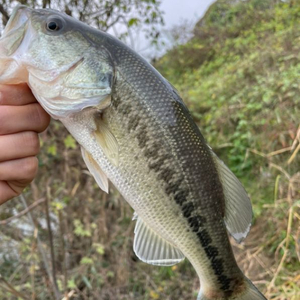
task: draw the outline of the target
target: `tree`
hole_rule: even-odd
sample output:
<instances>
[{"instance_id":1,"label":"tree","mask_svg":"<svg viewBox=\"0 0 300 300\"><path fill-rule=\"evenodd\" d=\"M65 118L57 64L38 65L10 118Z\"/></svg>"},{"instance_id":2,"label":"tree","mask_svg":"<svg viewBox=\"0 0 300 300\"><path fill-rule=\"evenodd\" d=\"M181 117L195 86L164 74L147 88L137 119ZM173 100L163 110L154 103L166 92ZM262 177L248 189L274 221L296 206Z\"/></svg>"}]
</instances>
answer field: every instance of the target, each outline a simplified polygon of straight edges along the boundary
<instances>
[{"instance_id":1,"label":"tree","mask_svg":"<svg viewBox=\"0 0 300 300\"><path fill-rule=\"evenodd\" d=\"M160 8L160 2L156 0L98 0L94 1L82 0L20 0L21 4L34 8L51 8L66 12L67 14L76 18L90 25L105 31L114 28L114 32L117 37L124 39L132 35L132 31L139 30L143 30L152 43L156 43L159 36L158 26L163 24L163 14ZM2 15L2 19L0 23L0 29L5 26L14 5L12 0L0 0L0 11ZM116 25L118 26L116 31Z\"/></svg>"},{"instance_id":2,"label":"tree","mask_svg":"<svg viewBox=\"0 0 300 300\"><path fill-rule=\"evenodd\" d=\"M18 199L11 200L0 208L0 224L1 228L0 241L0 299L12 299L13 295L21 299L27 299L60 300L63 292L66 299L107 299L107 293L111 300L121 299L122 289L116 290L118 286L127 283L128 276L122 276L123 272L128 272L132 248L131 243L119 243L120 240L128 240L128 234L124 227L132 226L131 220L132 210L116 191L111 191L109 195L104 194L96 187L93 179L86 172L81 156L79 147L59 122L52 122L48 130L42 134L41 138L43 146L40 155L41 164L38 178L47 178L48 182L34 184ZM107 31L114 28L117 37L125 39L133 35L135 31L144 30L153 43L158 39L158 25L164 24L159 0L18 0L22 4L34 8L51 8L60 10L94 27ZM0 31L4 28L16 3L14 0L0 0ZM74 167L65 163L64 154L76 160ZM105 246L118 240L114 251L107 251ZM111 232L111 228L118 228L117 238ZM17 270L17 276L12 274L21 261L22 267ZM91 203L87 204L87 199L96 199ZM20 224L20 231L16 230L16 223ZM21 272L19 277L19 272L24 266L26 270ZM10 250L10 245L14 245L14 251ZM15 217L7 221L8 216ZM55 176L49 175L54 170ZM120 255L124 251L129 254ZM22 259L24 254L28 259ZM24 237L29 231L28 238ZM26 288L19 288L24 284Z\"/></svg>"}]
</instances>

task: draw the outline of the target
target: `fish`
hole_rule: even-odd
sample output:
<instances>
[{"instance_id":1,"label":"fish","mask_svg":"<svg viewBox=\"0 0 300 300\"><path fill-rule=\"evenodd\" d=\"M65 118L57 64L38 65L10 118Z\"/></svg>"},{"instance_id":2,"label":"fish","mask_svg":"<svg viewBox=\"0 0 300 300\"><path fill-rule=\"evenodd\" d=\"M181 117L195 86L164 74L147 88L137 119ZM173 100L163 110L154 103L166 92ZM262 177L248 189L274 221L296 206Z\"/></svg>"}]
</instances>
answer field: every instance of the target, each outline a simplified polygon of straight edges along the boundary
<instances>
[{"instance_id":1,"label":"fish","mask_svg":"<svg viewBox=\"0 0 300 300\"><path fill-rule=\"evenodd\" d=\"M246 237L251 227L252 211L250 199L239 180L217 156L204 138L176 89L152 66L138 54L113 36L89 26L61 12L50 9L33 9L20 5L15 8L0 40L0 83L5 84L27 83L40 104L55 119L60 120L80 145L83 159L87 167L101 189L108 193L110 180L134 210L135 229L133 249L138 258L145 263L158 266L169 266L177 264L186 258L190 261L200 279L200 289L197 300L219 299L251 300L266 299L238 267L229 239L228 233L239 243Z\"/></svg>"}]
</instances>

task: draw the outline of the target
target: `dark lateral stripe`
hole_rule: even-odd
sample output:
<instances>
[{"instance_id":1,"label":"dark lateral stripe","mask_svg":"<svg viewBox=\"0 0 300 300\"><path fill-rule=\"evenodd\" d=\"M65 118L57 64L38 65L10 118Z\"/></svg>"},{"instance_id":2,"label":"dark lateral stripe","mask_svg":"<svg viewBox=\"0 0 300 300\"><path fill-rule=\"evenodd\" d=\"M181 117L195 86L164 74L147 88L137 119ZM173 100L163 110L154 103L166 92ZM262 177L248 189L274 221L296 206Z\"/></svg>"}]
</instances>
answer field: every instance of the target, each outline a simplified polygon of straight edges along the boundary
<instances>
[{"instance_id":1,"label":"dark lateral stripe","mask_svg":"<svg viewBox=\"0 0 300 300\"><path fill-rule=\"evenodd\" d=\"M198 231L197 235L203 248L207 247L212 241L212 240L207 231L208 230L203 230L199 232Z\"/></svg>"},{"instance_id":2,"label":"dark lateral stripe","mask_svg":"<svg viewBox=\"0 0 300 300\"><path fill-rule=\"evenodd\" d=\"M173 183L168 183L165 189L165 193L166 191L167 195L169 195L173 194L174 195L181 190L180 185L183 179L184 178L180 178L178 179Z\"/></svg>"},{"instance_id":3,"label":"dark lateral stripe","mask_svg":"<svg viewBox=\"0 0 300 300\"><path fill-rule=\"evenodd\" d=\"M165 160L169 157L166 156L163 156L161 157L156 161L149 164L149 168L152 169L157 173L161 170Z\"/></svg>"},{"instance_id":4,"label":"dark lateral stripe","mask_svg":"<svg viewBox=\"0 0 300 300\"><path fill-rule=\"evenodd\" d=\"M185 218L189 218L191 215L195 208L192 202L187 202L189 203L185 203L182 207L182 211Z\"/></svg>"},{"instance_id":5,"label":"dark lateral stripe","mask_svg":"<svg viewBox=\"0 0 300 300\"><path fill-rule=\"evenodd\" d=\"M210 260L211 266L217 278L217 280L225 294L231 295L232 291L230 290L232 279L224 274L224 263L222 258L219 258L219 251L216 247L212 245L212 239L207 230L203 228L206 222L207 222L205 217L198 215L193 215L195 208L193 202L189 201L188 202L189 190L182 187L182 183L184 178L181 174L179 177L177 172L171 168L172 164L169 163L172 158L170 154L164 153L159 155L160 150L160 146L158 143L152 142L147 143L150 139L147 132L147 128L145 124L139 124L142 120L139 118L132 118L129 122L128 127L128 131L137 130L136 137L140 148L143 149L143 153L148 161L148 167L156 173L159 180L165 181L165 191L167 195L171 196L180 207L183 215L187 220L192 231L195 232L203 248L208 259Z\"/></svg>"},{"instance_id":6,"label":"dark lateral stripe","mask_svg":"<svg viewBox=\"0 0 300 300\"><path fill-rule=\"evenodd\" d=\"M143 125L139 128L137 135L136 136L138 140L138 144L141 149L145 148L146 144L149 139L148 135L147 134L146 127L147 126Z\"/></svg>"},{"instance_id":7,"label":"dark lateral stripe","mask_svg":"<svg viewBox=\"0 0 300 300\"><path fill-rule=\"evenodd\" d=\"M141 118L137 115L133 115L133 117L132 115L128 123L128 131L131 131L136 129L139 124Z\"/></svg>"},{"instance_id":8,"label":"dark lateral stripe","mask_svg":"<svg viewBox=\"0 0 300 300\"><path fill-rule=\"evenodd\" d=\"M152 143L151 147L145 149L144 154L148 159L151 158L157 159L156 158L158 157L158 153L160 146L156 143Z\"/></svg>"},{"instance_id":9,"label":"dark lateral stripe","mask_svg":"<svg viewBox=\"0 0 300 300\"><path fill-rule=\"evenodd\" d=\"M186 190L180 190L175 194L174 199L177 204L181 206L183 205L183 203L187 201L187 197L189 194L190 193Z\"/></svg>"},{"instance_id":10,"label":"dark lateral stripe","mask_svg":"<svg viewBox=\"0 0 300 300\"><path fill-rule=\"evenodd\" d=\"M201 227L203 227L203 226L206 222L206 218L202 216L198 215L190 217L189 216L188 221L189 222L191 229L192 227L193 232L198 232Z\"/></svg>"},{"instance_id":11,"label":"dark lateral stripe","mask_svg":"<svg viewBox=\"0 0 300 300\"><path fill-rule=\"evenodd\" d=\"M173 170L167 167L161 171L158 176L158 178L165 181L166 182L170 182L175 173Z\"/></svg>"},{"instance_id":12,"label":"dark lateral stripe","mask_svg":"<svg viewBox=\"0 0 300 300\"><path fill-rule=\"evenodd\" d=\"M216 258L211 261L211 264L214 270L214 273L217 275L222 275L223 271L224 273L223 263L223 259L221 258Z\"/></svg>"},{"instance_id":13,"label":"dark lateral stripe","mask_svg":"<svg viewBox=\"0 0 300 300\"><path fill-rule=\"evenodd\" d=\"M208 258L213 261L218 255L219 253L216 247L212 246L208 245L210 246L205 247L204 249Z\"/></svg>"},{"instance_id":14,"label":"dark lateral stripe","mask_svg":"<svg viewBox=\"0 0 300 300\"><path fill-rule=\"evenodd\" d=\"M229 278L225 275L220 275L216 278L218 278L218 281L221 285L221 289L225 291L230 289L231 278Z\"/></svg>"},{"instance_id":15,"label":"dark lateral stripe","mask_svg":"<svg viewBox=\"0 0 300 300\"><path fill-rule=\"evenodd\" d=\"M214 271L215 274L220 285L220 288L229 295L233 294L232 293L230 289L232 278L230 278L224 274L223 258L218 258L219 252L217 248L211 245L212 241L212 240L208 232L204 228L204 230L198 232L197 235L204 250L207 256L211 263L211 266ZM199 223L198 219L193 218L189 218L191 219L189 222L192 228L197 227Z\"/></svg>"}]
</instances>

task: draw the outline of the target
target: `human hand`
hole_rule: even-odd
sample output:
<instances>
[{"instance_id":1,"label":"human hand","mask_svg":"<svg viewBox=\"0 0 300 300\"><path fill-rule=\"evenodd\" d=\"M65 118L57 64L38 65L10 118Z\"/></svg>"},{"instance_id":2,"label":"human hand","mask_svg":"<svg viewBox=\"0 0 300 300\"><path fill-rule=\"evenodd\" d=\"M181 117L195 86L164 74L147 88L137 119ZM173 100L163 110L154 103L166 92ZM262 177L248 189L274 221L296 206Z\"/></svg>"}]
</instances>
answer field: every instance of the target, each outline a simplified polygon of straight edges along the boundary
<instances>
[{"instance_id":1,"label":"human hand","mask_svg":"<svg viewBox=\"0 0 300 300\"><path fill-rule=\"evenodd\" d=\"M36 157L39 151L39 142L38 133L44 131L47 127L50 121L50 117L36 101L27 85L22 84L18 85L0 85L0 205L12 198L21 194L23 190L34 178L37 172L38 166L38 160Z\"/></svg>"}]
</instances>

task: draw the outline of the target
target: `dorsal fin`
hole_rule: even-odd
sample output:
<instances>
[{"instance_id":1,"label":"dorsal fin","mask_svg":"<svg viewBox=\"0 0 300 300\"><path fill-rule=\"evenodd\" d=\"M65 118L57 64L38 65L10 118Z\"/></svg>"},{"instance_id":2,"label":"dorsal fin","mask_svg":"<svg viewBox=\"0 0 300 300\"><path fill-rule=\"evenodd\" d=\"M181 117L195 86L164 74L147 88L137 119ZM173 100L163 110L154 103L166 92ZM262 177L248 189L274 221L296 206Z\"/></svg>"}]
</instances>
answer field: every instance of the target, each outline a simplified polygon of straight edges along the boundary
<instances>
[{"instance_id":1,"label":"dorsal fin","mask_svg":"<svg viewBox=\"0 0 300 300\"><path fill-rule=\"evenodd\" d=\"M144 262L154 265L165 266L170 266L178 263L185 258L181 251L172 245L167 241L154 232L149 226L145 224L141 218L134 214L134 219L137 219L135 228L134 245L133 249L138 258Z\"/></svg>"},{"instance_id":2,"label":"dorsal fin","mask_svg":"<svg viewBox=\"0 0 300 300\"><path fill-rule=\"evenodd\" d=\"M246 192L241 183L237 178L221 160L211 151L213 155L214 162L215 162L222 185L225 198L225 213L224 220L228 231L239 244L243 239L245 239L250 230L252 218L252 208L251 203L249 197Z\"/></svg>"}]
</instances>

